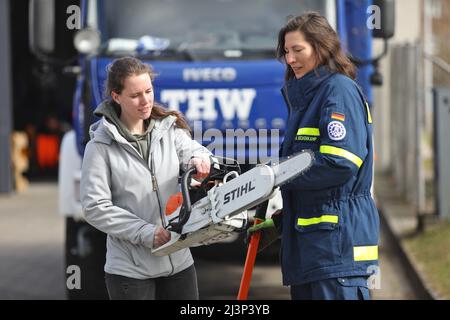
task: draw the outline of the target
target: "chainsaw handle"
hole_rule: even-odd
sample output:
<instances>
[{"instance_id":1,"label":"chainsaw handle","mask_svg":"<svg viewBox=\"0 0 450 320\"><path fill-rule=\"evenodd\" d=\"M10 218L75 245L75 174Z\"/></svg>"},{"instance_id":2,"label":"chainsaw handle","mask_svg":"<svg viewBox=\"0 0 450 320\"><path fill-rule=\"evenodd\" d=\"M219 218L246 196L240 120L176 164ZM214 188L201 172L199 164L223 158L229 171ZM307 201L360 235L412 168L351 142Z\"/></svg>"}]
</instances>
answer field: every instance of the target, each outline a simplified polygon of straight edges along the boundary
<instances>
[{"instance_id":1,"label":"chainsaw handle","mask_svg":"<svg viewBox=\"0 0 450 320\"><path fill-rule=\"evenodd\" d=\"M191 205L191 203L189 193L189 185L191 176L196 174L197 172L196 168L194 167L193 167L189 169L182 175L181 184L181 190L183 198L183 204L186 213L190 214L191 210L192 210Z\"/></svg>"},{"instance_id":2,"label":"chainsaw handle","mask_svg":"<svg viewBox=\"0 0 450 320\"><path fill-rule=\"evenodd\" d=\"M190 197L189 192L189 185L191 176L197 173L196 167L192 167L185 172L181 177L181 182L180 180L181 188L181 192L183 201L181 209L179 213L178 219L177 223L173 221L169 223L168 230L179 233L181 234L183 227L189 219L192 209Z\"/></svg>"}]
</instances>

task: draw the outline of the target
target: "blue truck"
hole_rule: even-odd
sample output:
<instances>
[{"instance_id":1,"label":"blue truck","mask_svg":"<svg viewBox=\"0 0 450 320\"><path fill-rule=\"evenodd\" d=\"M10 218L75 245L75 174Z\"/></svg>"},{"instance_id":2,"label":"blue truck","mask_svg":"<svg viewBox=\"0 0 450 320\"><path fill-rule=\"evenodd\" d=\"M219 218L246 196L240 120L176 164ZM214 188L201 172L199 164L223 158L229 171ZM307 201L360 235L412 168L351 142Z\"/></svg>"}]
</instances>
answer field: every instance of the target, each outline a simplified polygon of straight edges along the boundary
<instances>
[{"instance_id":1,"label":"blue truck","mask_svg":"<svg viewBox=\"0 0 450 320\"><path fill-rule=\"evenodd\" d=\"M104 284L103 267L105 256L105 235L94 229L83 220L79 196L80 167L85 146L89 138L89 127L96 119L91 111L104 99L103 91L107 65L115 58L126 55L133 55L151 64L158 75L154 81L155 99L170 108L183 112L193 128L194 137L218 155L237 159L245 167L267 159L278 153L278 148L283 138L287 117L287 109L280 93L284 80L284 66L274 58L278 30L290 17L308 11L317 11L326 16L339 35L346 50L358 66L357 80L371 104L372 100L371 84L380 84L381 76L377 68L379 59L387 52L387 39L393 35L393 1L348 0L159 0L81 0L78 5L67 7L67 26L55 26L48 14L54 0L30 0L33 33L32 50L41 57L49 53L48 40L42 30L69 27L69 21L78 29L74 37L74 45L78 52L77 64L69 69L77 76L73 99L73 129L64 136L60 149L59 186L59 210L66 220L66 269L69 282L71 266L78 266L81 271L81 286L68 286L68 298L100 299L107 297ZM384 50L378 57L372 57L372 42L375 37L384 39ZM45 19L42 12L47 12Z\"/></svg>"}]
</instances>

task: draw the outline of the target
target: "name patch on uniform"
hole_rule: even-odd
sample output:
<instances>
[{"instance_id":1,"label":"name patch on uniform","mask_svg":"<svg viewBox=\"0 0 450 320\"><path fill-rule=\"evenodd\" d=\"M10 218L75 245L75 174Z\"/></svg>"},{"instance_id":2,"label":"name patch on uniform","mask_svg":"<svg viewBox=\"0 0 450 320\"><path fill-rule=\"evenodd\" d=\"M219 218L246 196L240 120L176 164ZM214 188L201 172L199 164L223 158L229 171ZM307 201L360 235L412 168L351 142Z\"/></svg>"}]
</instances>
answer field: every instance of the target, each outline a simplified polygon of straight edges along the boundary
<instances>
[{"instance_id":1,"label":"name patch on uniform","mask_svg":"<svg viewBox=\"0 0 450 320\"><path fill-rule=\"evenodd\" d=\"M336 121L333 121L329 123L327 129L329 138L332 140L337 141L344 139L344 138L346 135L346 130L344 125L340 122Z\"/></svg>"},{"instance_id":2,"label":"name patch on uniform","mask_svg":"<svg viewBox=\"0 0 450 320\"><path fill-rule=\"evenodd\" d=\"M341 121L345 121L345 115L340 113L333 112L331 116L332 119L335 119Z\"/></svg>"},{"instance_id":3,"label":"name patch on uniform","mask_svg":"<svg viewBox=\"0 0 450 320\"><path fill-rule=\"evenodd\" d=\"M295 139L296 141L311 142L317 142L319 137L315 136L298 135L297 135Z\"/></svg>"}]
</instances>

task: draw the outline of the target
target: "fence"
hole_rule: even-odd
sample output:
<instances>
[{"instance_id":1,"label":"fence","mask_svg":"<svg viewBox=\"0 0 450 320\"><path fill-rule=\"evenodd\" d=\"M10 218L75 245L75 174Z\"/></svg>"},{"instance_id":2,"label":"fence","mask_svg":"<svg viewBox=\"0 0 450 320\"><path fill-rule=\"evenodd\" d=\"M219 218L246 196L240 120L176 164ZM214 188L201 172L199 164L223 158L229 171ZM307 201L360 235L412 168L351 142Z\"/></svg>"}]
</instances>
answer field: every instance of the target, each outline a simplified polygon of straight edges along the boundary
<instances>
[{"instance_id":1,"label":"fence","mask_svg":"<svg viewBox=\"0 0 450 320\"><path fill-rule=\"evenodd\" d=\"M442 217L450 218L450 201L447 202L448 184L437 184L438 181L443 182L447 179L446 157L450 156L447 133L444 129L448 129L448 115L442 100L438 107L431 107L441 100L432 101L432 91L440 88L434 88L433 66L450 76L450 65L439 57L424 53L420 45L406 44L393 46L391 51L390 78L390 122L391 138L389 142L391 156L390 167L395 178L398 189L404 197L415 205L417 214L433 212L438 213ZM433 161L434 167L424 165ZM426 198L426 194L430 194L430 202ZM441 127L435 126L438 122L442 123ZM436 155L440 155L440 163L437 159ZM434 114L438 108L441 113ZM426 184L426 179L433 183ZM445 89L438 92L449 92ZM433 145L431 137L435 140Z\"/></svg>"},{"instance_id":2,"label":"fence","mask_svg":"<svg viewBox=\"0 0 450 320\"><path fill-rule=\"evenodd\" d=\"M393 46L391 53L390 85L391 99L390 104L391 134L390 141L391 167L398 189L407 200L415 204L418 213L424 212L425 204L425 182L423 170L422 143L424 137L423 132L425 121L424 113L425 99L423 60L420 45L407 44Z\"/></svg>"}]
</instances>

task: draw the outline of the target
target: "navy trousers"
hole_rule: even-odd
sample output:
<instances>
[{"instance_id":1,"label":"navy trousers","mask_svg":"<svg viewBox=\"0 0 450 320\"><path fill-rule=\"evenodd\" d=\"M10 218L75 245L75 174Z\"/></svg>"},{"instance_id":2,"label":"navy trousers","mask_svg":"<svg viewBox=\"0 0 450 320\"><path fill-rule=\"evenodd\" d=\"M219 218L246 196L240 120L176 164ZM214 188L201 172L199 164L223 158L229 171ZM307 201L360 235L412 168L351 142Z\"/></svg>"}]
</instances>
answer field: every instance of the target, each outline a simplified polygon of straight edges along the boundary
<instances>
[{"instance_id":1,"label":"navy trousers","mask_svg":"<svg viewBox=\"0 0 450 320\"><path fill-rule=\"evenodd\" d=\"M291 286L291 296L292 300L370 300L370 294L366 277L346 277L342 278L332 278L305 284L301 285Z\"/></svg>"}]
</instances>

